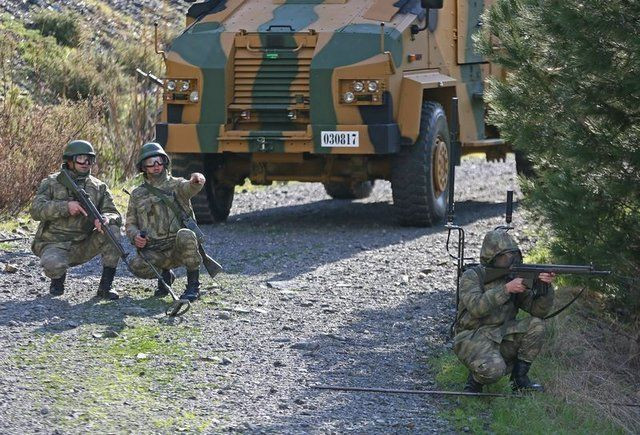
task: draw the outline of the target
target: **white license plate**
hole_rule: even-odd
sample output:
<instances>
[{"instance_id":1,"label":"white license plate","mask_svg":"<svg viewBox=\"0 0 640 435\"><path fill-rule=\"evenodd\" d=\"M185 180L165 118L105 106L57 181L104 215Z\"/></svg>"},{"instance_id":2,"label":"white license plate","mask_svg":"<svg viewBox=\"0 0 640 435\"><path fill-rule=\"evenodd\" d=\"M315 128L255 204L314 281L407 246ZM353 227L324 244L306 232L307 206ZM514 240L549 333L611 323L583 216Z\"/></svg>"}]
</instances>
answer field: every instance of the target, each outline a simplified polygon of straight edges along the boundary
<instances>
[{"instance_id":1,"label":"white license plate","mask_svg":"<svg viewBox=\"0 0 640 435\"><path fill-rule=\"evenodd\" d=\"M359 131L322 131L321 136L321 147L359 147Z\"/></svg>"}]
</instances>

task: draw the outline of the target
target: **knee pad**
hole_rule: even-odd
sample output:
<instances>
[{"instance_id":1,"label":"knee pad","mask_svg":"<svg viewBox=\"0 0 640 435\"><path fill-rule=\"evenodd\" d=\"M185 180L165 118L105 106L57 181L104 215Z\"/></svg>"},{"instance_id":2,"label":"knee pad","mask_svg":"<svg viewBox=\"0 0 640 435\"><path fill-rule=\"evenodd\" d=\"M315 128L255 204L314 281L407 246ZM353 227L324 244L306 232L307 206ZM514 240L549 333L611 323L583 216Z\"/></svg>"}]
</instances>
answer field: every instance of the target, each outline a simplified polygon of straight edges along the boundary
<instances>
[{"instance_id":1,"label":"knee pad","mask_svg":"<svg viewBox=\"0 0 640 435\"><path fill-rule=\"evenodd\" d=\"M502 360L496 360L492 359L483 361L478 364L474 364L471 370L476 379L483 384L492 384L498 382L502 376L504 376L506 372L506 363Z\"/></svg>"}]
</instances>

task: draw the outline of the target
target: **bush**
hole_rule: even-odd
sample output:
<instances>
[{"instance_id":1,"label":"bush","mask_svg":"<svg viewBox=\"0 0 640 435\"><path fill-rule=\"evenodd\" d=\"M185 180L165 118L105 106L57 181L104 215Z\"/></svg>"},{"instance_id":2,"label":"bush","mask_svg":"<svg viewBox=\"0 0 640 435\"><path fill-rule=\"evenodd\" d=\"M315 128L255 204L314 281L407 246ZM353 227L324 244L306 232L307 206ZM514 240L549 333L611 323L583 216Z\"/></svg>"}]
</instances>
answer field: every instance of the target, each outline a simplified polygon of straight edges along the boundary
<instances>
[{"instance_id":1,"label":"bush","mask_svg":"<svg viewBox=\"0 0 640 435\"><path fill-rule=\"evenodd\" d=\"M53 36L60 45L71 47L78 47L82 41L82 30L80 24L80 19L75 13L63 13L44 10L35 14L34 19L34 27L38 29L43 36Z\"/></svg>"},{"instance_id":2,"label":"bush","mask_svg":"<svg viewBox=\"0 0 640 435\"><path fill-rule=\"evenodd\" d=\"M493 60L509 69L505 81L492 81L487 97L492 109L489 117L515 149L524 151L534 163L537 177L523 182L526 206L550 228L549 243L552 255L559 260L575 263L594 263L614 270L618 275L602 286L601 290L636 308L640 307L640 295L637 277L640 273L640 113L640 55L640 21L632 18L640 16L640 3L615 0L603 3L574 0L497 0L485 17L486 29L479 41L480 49Z\"/></svg>"},{"instance_id":3,"label":"bush","mask_svg":"<svg viewBox=\"0 0 640 435\"><path fill-rule=\"evenodd\" d=\"M28 97L21 96L18 89L13 86L0 102L0 213L12 215L17 214L28 204L41 180L60 166L63 147L72 139L82 138L100 146L101 134L99 123L100 114L103 110L103 104L96 100L87 100L79 102L66 101L58 105L43 106L34 104Z\"/></svg>"}]
</instances>

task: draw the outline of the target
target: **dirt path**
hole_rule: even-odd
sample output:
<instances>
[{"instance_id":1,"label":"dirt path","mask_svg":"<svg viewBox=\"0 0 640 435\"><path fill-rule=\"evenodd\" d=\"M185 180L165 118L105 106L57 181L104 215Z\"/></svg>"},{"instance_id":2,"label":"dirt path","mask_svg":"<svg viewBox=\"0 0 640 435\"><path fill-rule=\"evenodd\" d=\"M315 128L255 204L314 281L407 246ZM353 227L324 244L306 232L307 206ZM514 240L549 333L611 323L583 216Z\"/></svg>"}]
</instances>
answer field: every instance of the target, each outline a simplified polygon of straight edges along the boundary
<instances>
[{"instance_id":1,"label":"dirt path","mask_svg":"<svg viewBox=\"0 0 640 435\"><path fill-rule=\"evenodd\" d=\"M16 273L0 273L0 426L13 433L146 432L269 432L273 433L338 432L447 432L452 429L438 415L439 399L431 397L319 391L309 387L318 384L415 389L435 387L428 360L449 345L448 330L454 312L453 269L444 249L446 234L442 227L427 229L397 227L393 221L389 183L378 182L370 199L354 202L329 200L321 185L296 183L238 193L228 224L205 227L210 252L226 267L226 273L214 281L204 280L205 296L181 319L169 320L162 314L169 301L152 298L153 282L134 279L123 271L115 280L126 296L115 303L94 299L100 270L97 261L71 270L65 295L52 299L36 258L28 252L28 242L19 243L13 251L0 251L0 262L17 265ZM458 170L457 221L466 226L470 253L476 255L482 234L503 221L505 190L514 186L515 163L488 163L471 158ZM174 289L183 290L184 270Z\"/></svg>"}]
</instances>

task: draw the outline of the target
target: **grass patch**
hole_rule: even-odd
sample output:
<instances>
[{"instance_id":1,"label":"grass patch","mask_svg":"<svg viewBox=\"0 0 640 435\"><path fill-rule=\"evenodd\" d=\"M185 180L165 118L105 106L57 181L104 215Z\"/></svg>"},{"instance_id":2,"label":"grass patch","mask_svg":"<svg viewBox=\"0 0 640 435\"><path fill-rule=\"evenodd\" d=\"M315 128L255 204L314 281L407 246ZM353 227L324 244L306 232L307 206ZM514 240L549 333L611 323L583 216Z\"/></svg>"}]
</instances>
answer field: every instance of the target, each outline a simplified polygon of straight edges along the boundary
<instances>
[{"instance_id":1,"label":"grass patch","mask_svg":"<svg viewBox=\"0 0 640 435\"><path fill-rule=\"evenodd\" d=\"M14 358L15 362L23 371L27 382L37 384L43 393L42 405L51 408L50 414L58 426L70 430L113 432L136 430L131 424L137 424L138 429L146 427L152 422L154 427L170 431L183 430L202 432L209 426L209 418L184 411L176 411L175 403L193 393L180 375L190 375L195 356L190 347L190 338L202 335L201 331L188 326L166 327L137 320L134 325L122 330L119 336L112 338L94 338L91 334L92 325L83 325L72 331L53 335L43 334L21 348ZM118 418L113 418L113 410L118 410Z\"/></svg>"}]
</instances>

